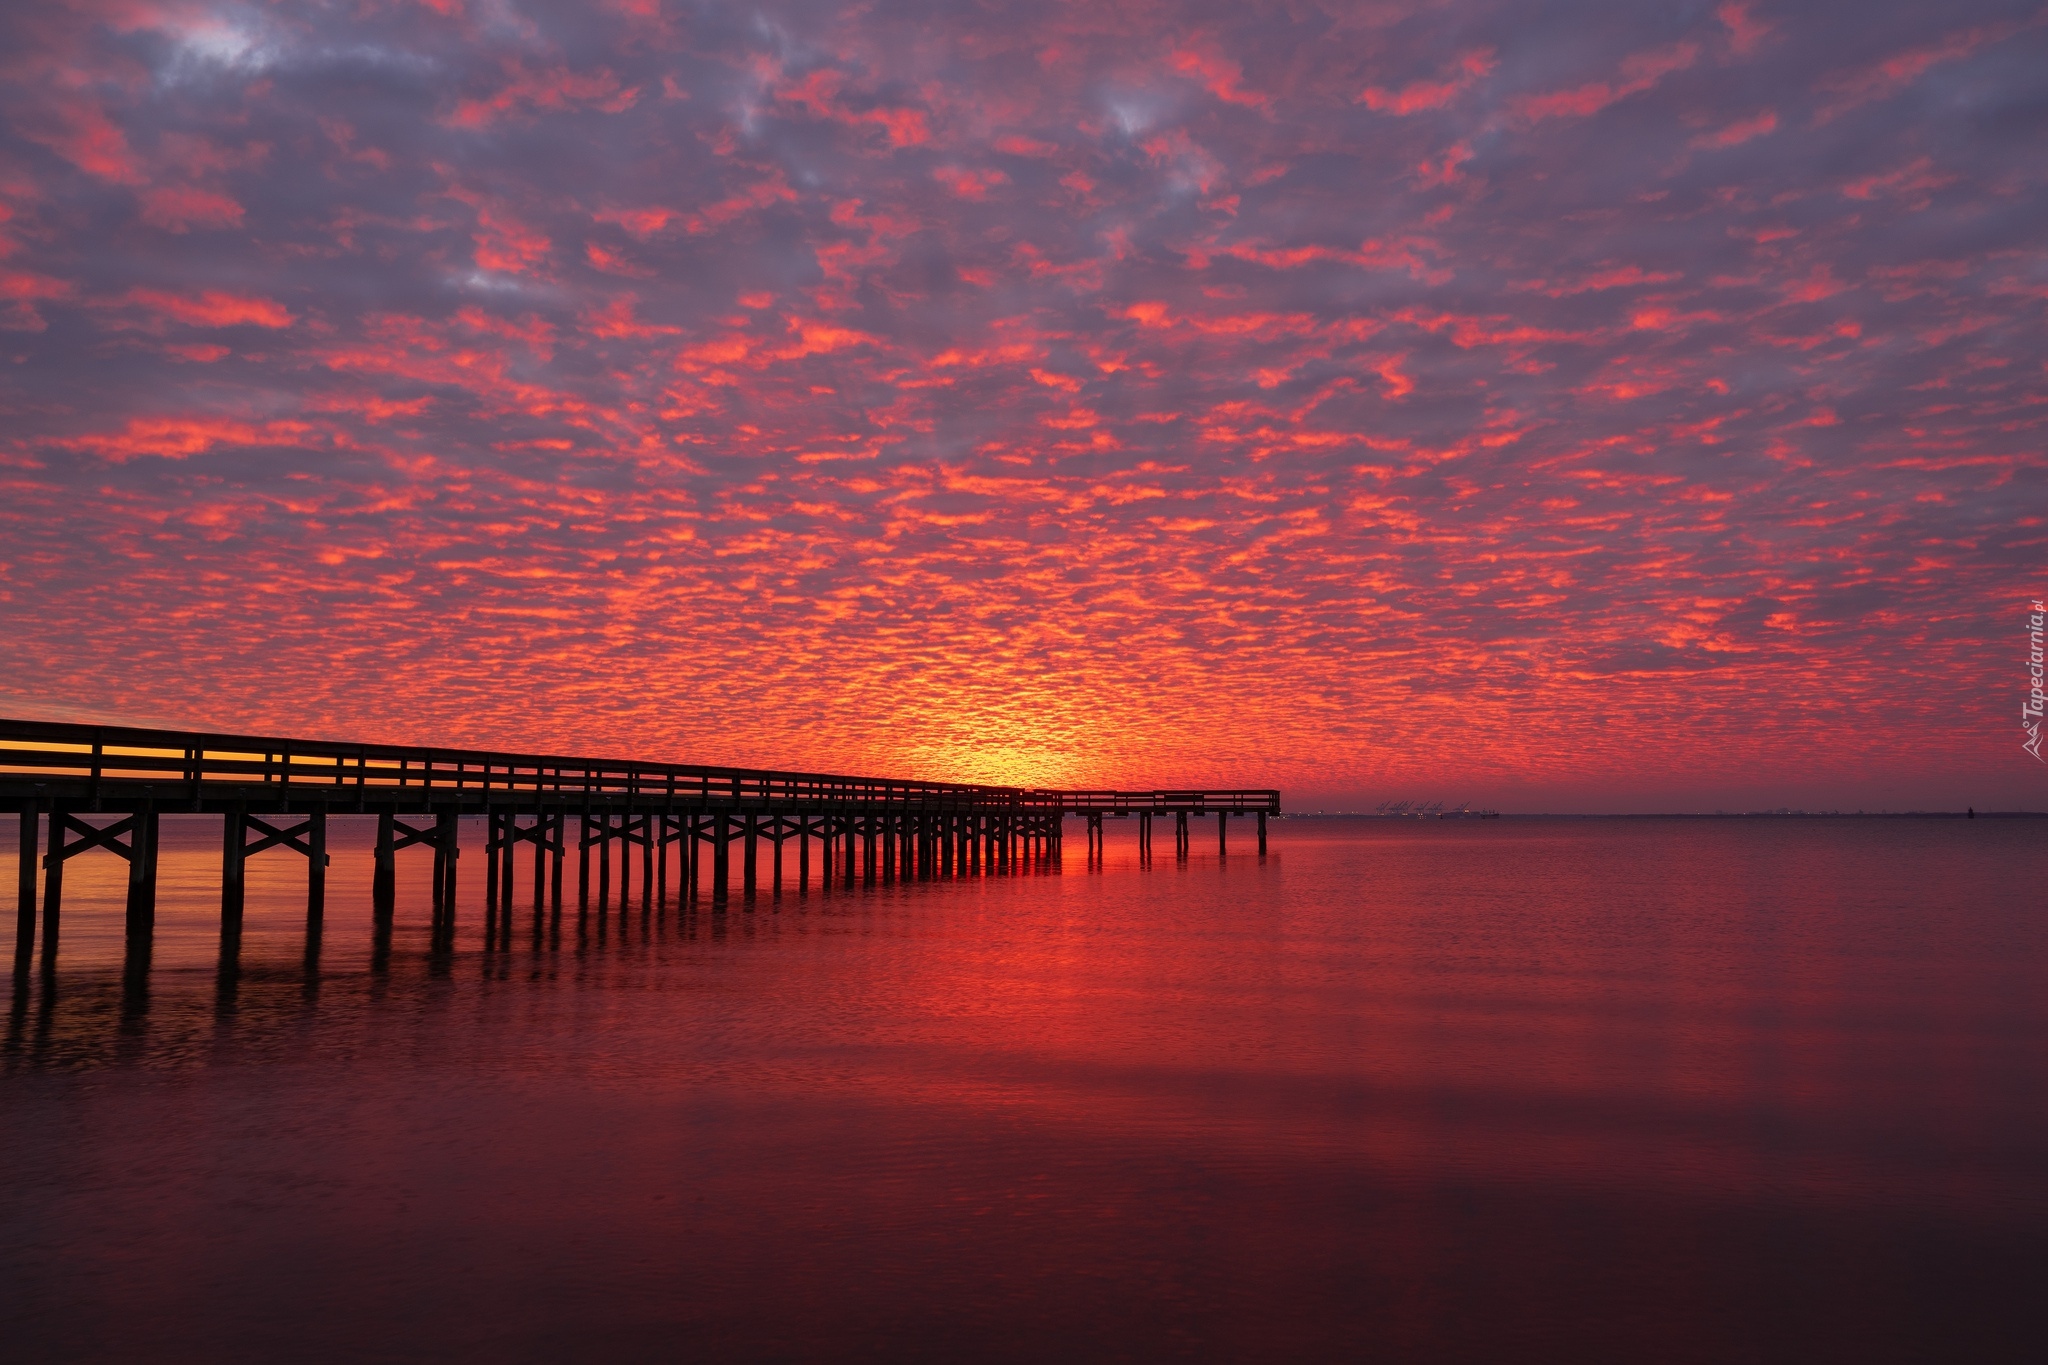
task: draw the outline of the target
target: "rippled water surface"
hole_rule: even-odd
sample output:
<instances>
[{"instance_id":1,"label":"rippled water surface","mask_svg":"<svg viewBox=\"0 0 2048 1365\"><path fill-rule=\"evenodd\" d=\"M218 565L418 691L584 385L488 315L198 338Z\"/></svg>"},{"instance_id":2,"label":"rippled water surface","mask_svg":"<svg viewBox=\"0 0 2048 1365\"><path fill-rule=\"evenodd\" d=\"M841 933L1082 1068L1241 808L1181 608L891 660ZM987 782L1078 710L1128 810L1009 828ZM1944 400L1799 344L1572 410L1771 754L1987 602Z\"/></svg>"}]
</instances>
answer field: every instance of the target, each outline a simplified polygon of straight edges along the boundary
<instances>
[{"instance_id":1,"label":"rippled water surface","mask_svg":"<svg viewBox=\"0 0 2048 1365\"><path fill-rule=\"evenodd\" d=\"M12 978L0 1070L0 1346L9 1360L974 1360L1969 1361L2041 1359L2035 1302L2048 1261L2048 820L1547 820L1276 823L1270 854L1197 852L1138 864L1131 825L1113 822L1105 866L1089 867L1077 823L1061 871L706 904L576 913L535 917L528 889L507 936L486 938L479 857L465 860L454 944L430 941L425 856L404 853L396 931L380 951L369 912L370 824L337 819L325 930L308 951L303 861L273 852L252 860L247 929L234 963L218 953L218 821L169 817L150 969L124 972L120 862L98 853L69 864L58 964Z\"/></svg>"}]
</instances>

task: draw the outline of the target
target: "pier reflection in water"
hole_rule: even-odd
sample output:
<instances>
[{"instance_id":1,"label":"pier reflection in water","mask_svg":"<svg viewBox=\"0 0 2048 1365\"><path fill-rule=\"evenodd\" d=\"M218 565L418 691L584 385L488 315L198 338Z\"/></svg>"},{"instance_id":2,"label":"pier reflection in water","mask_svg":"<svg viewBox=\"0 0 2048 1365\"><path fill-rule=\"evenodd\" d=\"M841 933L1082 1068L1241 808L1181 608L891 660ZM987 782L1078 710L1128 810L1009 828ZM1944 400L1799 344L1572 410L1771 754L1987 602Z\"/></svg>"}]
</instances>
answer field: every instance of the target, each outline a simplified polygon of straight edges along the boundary
<instances>
[{"instance_id":1,"label":"pier reflection in water","mask_svg":"<svg viewBox=\"0 0 2048 1365\"><path fill-rule=\"evenodd\" d=\"M147 964L127 952L120 862L88 854L72 863L59 959L11 977L0 1067L0 1316L11 1359L796 1358L1594 1360L2019 1359L2032 1339L2021 1307L2048 1246L2048 945L2034 909L2043 827L2027 821L1278 823L1272 853L1138 860L1127 826L1062 871L767 896L720 910L653 904L486 919L478 877L440 934L428 914L428 867L405 863L390 925L370 913L368 822L337 818L325 917L308 935L303 860L252 859L240 942L220 938L218 821L165 818L157 923Z\"/></svg>"}]
</instances>

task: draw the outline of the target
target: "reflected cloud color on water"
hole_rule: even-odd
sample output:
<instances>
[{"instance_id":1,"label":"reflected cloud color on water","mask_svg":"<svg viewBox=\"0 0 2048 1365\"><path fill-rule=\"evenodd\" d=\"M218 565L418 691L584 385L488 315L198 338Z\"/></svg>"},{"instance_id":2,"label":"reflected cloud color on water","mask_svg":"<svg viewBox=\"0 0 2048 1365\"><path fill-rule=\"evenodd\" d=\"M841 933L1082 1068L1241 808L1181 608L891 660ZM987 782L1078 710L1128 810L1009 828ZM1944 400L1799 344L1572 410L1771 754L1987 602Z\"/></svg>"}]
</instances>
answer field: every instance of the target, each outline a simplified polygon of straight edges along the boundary
<instances>
[{"instance_id":1,"label":"reflected cloud color on water","mask_svg":"<svg viewBox=\"0 0 2048 1365\"><path fill-rule=\"evenodd\" d=\"M1061 871L759 899L751 910L663 907L536 919L528 905L488 941L475 877L448 947L430 941L422 868L403 861L398 925L380 950L369 914L366 822L337 818L329 906L316 959L304 936L302 862L253 860L242 949L229 970L218 954L216 822L169 818L153 958L145 974L124 967L117 863L79 859L56 973L15 978L2 1054L10 1163L0 1272L7 1334L33 1358L547 1359L566 1353L737 1358L2016 1359L2048 1200L2038 821L2006 820L1281 821L1270 854L1140 862L1117 824L1102 865L1070 852Z\"/></svg>"}]
</instances>

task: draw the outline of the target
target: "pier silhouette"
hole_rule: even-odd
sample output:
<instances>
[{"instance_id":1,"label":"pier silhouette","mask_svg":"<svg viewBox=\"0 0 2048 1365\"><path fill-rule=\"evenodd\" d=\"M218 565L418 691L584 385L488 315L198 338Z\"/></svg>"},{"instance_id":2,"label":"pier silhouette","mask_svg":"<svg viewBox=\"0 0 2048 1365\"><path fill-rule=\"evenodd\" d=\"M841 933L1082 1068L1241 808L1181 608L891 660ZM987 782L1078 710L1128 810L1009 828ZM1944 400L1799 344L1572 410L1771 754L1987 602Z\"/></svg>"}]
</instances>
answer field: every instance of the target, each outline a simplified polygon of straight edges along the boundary
<instances>
[{"instance_id":1,"label":"pier silhouette","mask_svg":"<svg viewBox=\"0 0 2048 1365\"><path fill-rule=\"evenodd\" d=\"M308 932L317 936L325 902L329 815L376 816L372 902L381 925L395 914L397 856L415 846L432 854L431 904L437 936L452 931L464 817L483 817L485 901L492 920L510 916L519 883L529 881L533 906L562 909L566 866L574 855L576 905L605 905L628 903L638 862L642 901L708 895L714 908L751 901L762 887L809 889L814 851L820 888L1004 873L1058 861L1067 816L1085 817L1091 860L1102 854L1105 818L1137 818L1139 852L1149 858L1153 819L1173 818L1176 855L1188 856L1197 819L1215 816L1219 854L1227 851L1230 819L1255 816L1258 852L1266 852L1267 816L1279 813L1279 792L1268 789L1120 791L1027 788L461 749L353 743L0 719L0 801L21 813L16 965L24 969L37 947L40 908L42 961L54 965L61 934L65 864L97 849L127 861L126 933L145 952L154 927L160 817L171 812L221 817L221 931L224 950L241 935L247 858L277 848L306 859Z\"/></svg>"}]
</instances>

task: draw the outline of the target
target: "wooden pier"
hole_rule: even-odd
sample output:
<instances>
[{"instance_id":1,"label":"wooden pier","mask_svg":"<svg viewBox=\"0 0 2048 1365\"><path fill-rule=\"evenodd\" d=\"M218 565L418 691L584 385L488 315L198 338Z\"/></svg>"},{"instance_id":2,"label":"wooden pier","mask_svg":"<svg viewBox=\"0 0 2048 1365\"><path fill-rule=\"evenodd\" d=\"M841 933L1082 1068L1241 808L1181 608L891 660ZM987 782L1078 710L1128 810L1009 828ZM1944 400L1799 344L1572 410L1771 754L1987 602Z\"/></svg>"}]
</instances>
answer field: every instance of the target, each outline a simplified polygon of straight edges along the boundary
<instances>
[{"instance_id":1,"label":"wooden pier","mask_svg":"<svg viewBox=\"0 0 2048 1365\"><path fill-rule=\"evenodd\" d=\"M221 923L224 944L241 934L245 860L269 849L287 850L307 859L307 925L315 934L324 908L329 815L374 815L378 821L372 887L374 913L386 924L395 911L397 855L417 845L433 854L431 903L437 932L453 928L463 817L484 817L483 872L488 910L509 920L526 852L533 905L562 909L566 865L574 853L577 907L612 904L615 860L618 905L626 905L637 872L643 903L708 895L714 910L767 888L809 890L815 872L819 888L1009 873L1059 860L1066 817L1085 817L1091 861L1102 855L1104 819L1137 818L1139 854L1149 859L1153 818L1173 818L1177 856L1189 855L1195 820L1215 816L1219 854L1227 853L1229 820L1255 815L1258 853L1266 852L1266 818L1280 810L1274 790L1123 791L1035 789L480 751L346 743L0 719L0 805L21 812L16 968L28 963L37 942L37 867L44 873L40 906L42 961L53 964L60 933L65 863L99 849L127 861L126 928L131 942L153 933L160 819L167 812L219 815L222 823Z\"/></svg>"}]
</instances>

